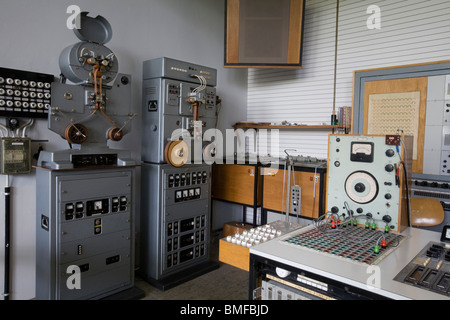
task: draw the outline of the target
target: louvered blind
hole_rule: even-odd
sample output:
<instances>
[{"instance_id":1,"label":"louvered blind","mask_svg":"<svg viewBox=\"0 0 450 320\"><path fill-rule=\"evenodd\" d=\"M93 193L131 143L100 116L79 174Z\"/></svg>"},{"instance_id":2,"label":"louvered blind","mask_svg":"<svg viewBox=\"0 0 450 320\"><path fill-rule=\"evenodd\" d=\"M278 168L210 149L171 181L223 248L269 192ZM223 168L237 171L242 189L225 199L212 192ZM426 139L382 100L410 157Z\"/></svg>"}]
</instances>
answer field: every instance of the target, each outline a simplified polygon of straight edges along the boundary
<instances>
[{"instance_id":1,"label":"louvered blind","mask_svg":"<svg viewBox=\"0 0 450 320\"><path fill-rule=\"evenodd\" d=\"M280 123L286 121L293 123L313 125L329 123L335 97L336 108L352 105L353 82L353 71L359 70L437 61L450 59L450 0L416 0L376 1L376 4L380 10L380 29L372 29L367 26L373 12L366 12L375 1L339 0L339 6L337 48L336 52L336 23L337 1L325 0L306 0L303 52L303 69L295 70L263 69L250 69L248 77L248 94L247 121ZM297 149L299 154L323 158L327 158L327 137L331 130L292 130L280 131L279 155L284 155L283 149ZM337 56L335 69L335 51Z\"/></svg>"}]
</instances>

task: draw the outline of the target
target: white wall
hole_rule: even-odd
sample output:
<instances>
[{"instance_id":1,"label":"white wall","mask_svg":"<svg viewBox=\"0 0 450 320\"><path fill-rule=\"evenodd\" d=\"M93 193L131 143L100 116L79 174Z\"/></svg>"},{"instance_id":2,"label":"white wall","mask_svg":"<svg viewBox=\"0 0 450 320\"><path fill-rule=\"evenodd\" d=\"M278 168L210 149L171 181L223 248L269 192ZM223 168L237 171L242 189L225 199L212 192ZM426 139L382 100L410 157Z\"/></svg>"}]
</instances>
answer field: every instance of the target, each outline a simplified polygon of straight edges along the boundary
<instances>
[{"instance_id":1,"label":"white wall","mask_svg":"<svg viewBox=\"0 0 450 320\"><path fill-rule=\"evenodd\" d=\"M382 0L378 1L366 0L340 0L338 28L337 69L336 92L334 86L337 0L306 0L304 39L303 48L303 69L298 70L254 69L249 71L248 120L258 122L280 122L285 120L310 125L329 123L333 107L334 92L336 96L336 107L352 106L353 72L359 70L447 60L450 56L450 0ZM280 131L280 153L287 148L297 148L299 154L327 158L327 137L331 130L306 130L296 131ZM367 12L370 5L377 5L381 11L381 29L370 29L367 23L373 12Z\"/></svg>"},{"instance_id":2,"label":"white wall","mask_svg":"<svg viewBox=\"0 0 450 320\"><path fill-rule=\"evenodd\" d=\"M247 70L223 68L224 50L224 30L225 0L81 0L34 0L0 0L0 66L8 68L47 73L59 76L58 58L64 48L79 41L66 26L66 20L70 17L66 12L68 5L78 5L82 11L89 11L92 16L103 15L110 23L113 30L112 40L106 45L117 55L119 63L119 72L132 75L133 96L132 101L133 112L140 114L141 105L142 61L163 56L208 66L218 69L217 93L222 99L222 110L219 120L219 129L231 128L231 125L246 118ZM35 173L24 176L13 176L10 181L13 188L12 205L12 228L11 232L12 276L11 299L32 299L35 294ZM47 129L46 120L40 120L27 134L34 140L49 140L43 145L46 150L68 149L66 141ZM140 132L141 124L139 118L132 123L133 127L132 131L117 147L130 149L135 159L140 161ZM0 205L0 261L4 260L4 200L1 196ZM0 263L0 292L3 292L3 283L4 266ZM6 179L0 178L0 190L4 189ZM33 142L33 148L37 150L38 144ZM5 123L5 119L0 118L0 123Z\"/></svg>"}]
</instances>

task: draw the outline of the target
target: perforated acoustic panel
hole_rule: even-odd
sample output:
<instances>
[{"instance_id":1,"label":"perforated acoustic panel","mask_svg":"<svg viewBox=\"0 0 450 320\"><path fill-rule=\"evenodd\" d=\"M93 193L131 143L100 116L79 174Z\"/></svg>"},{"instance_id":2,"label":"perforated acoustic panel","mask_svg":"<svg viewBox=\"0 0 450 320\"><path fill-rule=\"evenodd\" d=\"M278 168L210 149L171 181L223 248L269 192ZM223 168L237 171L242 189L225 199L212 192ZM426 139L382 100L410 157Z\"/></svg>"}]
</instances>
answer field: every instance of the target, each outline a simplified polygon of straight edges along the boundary
<instances>
[{"instance_id":1,"label":"perforated acoustic panel","mask_svg":"<svg viewBox=\"0 0 450 320\"><path fill-rule=\"evenodd\" d=\"M420 109L420 92L405 92L403 93L375 94L369 96L369 103L368 126L367 131L369 135L398 134L398 130L401 130L403 134L418 137L419 107ZM417 139L414 138L413 159L417 159Z\"/></svg>"}]
</instances>

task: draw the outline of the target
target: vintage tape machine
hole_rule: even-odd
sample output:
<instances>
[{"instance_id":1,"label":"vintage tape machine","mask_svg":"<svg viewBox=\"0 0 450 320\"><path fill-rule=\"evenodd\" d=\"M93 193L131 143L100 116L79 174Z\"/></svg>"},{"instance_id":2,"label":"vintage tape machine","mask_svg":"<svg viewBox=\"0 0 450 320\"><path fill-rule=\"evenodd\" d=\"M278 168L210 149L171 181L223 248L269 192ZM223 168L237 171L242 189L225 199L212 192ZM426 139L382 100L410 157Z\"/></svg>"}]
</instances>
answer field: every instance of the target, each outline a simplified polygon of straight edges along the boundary
<instances>
[{"instance_id":1,"label":"vintage tape machine","mask_svg":"<svg viewBox=\"0 0 450 320\"><path fill-rule=\"evenodd\" d=\"M327 208L328 213L348 218L350 214L359 225L369 225L373 228L396 232L401 232L409 225L408 210L409 189L412 163L412 159L407 157L412 156L412 138L393 135L385 136L337 135L330 135L328 155Z\"/></svg>"}]
</instances>

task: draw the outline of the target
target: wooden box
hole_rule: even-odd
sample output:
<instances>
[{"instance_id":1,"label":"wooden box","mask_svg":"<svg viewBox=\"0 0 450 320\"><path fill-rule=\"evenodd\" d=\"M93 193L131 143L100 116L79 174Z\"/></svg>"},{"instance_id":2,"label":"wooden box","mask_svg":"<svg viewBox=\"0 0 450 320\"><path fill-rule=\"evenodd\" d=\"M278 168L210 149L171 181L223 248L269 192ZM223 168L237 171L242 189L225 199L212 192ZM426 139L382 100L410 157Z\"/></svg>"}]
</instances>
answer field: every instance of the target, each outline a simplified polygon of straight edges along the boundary
<instances>
[{"instance_id":1,"label":"wooden box","mask_svg":"<svg viewBox=\"0 0 450 320\"><path fill-rule=\"evenodd\" d=\"M249 267L250 255L249 248L238 245L228 242L224 239L219 239L219 261L233 266L246 271L249 271Z\"/></svg>"},{"instance_id":2,"label":"wooden box","mask_svg":"<svg viewBox=\"0 0 450 320\"><path fill-rule=\"evenodd\" d=\"M261 196L260 188L261 182L261 175L259 175L259 170L256 166L252 165L222 164L214 164L212 171L212 195L213 199L221 200L252 206L259 205Z\"/></svg>"},{"instance_id":3,"label":"wooden box","mask_svg":"<svg viewBox=\"0 0 450 320\"><path fill-rule=\"evenodd\" d=\"M314 172L295 170L294 174L296 184L302 188L301 199L301 217L317 218L322 214L321 210L324 204L322 188L324 181L321 181L322 177L320 173L315 174ZM282 169L276 170L269 168L264 168L263 207L265 209L277 212L285 212L287 208L283 207L285 200L285 194L283 194L283 184L285 176L285 170Z\"/></svg>"}]
</instances>

